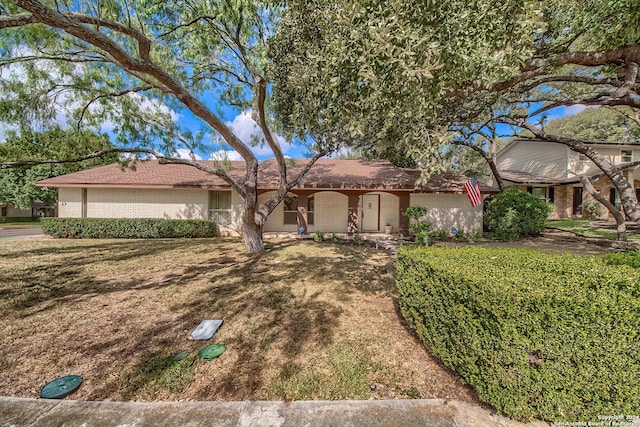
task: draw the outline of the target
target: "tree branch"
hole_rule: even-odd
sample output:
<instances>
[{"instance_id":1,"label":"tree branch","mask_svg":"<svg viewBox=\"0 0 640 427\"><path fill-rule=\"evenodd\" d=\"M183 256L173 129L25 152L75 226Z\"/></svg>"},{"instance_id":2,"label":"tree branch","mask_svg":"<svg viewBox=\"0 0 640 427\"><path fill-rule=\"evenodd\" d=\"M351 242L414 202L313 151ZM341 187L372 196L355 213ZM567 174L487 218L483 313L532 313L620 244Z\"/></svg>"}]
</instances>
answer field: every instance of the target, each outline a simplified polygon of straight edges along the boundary
<instances>
[{"instance_id":1,"label":"tree branch","mask_svg":"<svg viewBox=\"0 0 640 427\"><path fill-rule=\"evenodd\" d=\"M150 56L151 42L145 34L127 25L107 20L100 17L96 17L80 13L73 12L68 14L71 19L85 24L89 24L93 25L97 28L102 27L108 28L112 30L129 36L135 38L138 42L139 54L143 61L150 61Z\"/></svg>"},{"instance_id":2,"label":"tree branch","mask_svg":"<svg viewBox=\"0 0 640 427\"><path fill-rule=\"evenodd\" d=\"M19 13L21 14L5 15L0 15L0 29L15 27L19 27L31 24L38 23L38 20L34 18L32 14L28 13Z\"/></svg>"}]
</instances>

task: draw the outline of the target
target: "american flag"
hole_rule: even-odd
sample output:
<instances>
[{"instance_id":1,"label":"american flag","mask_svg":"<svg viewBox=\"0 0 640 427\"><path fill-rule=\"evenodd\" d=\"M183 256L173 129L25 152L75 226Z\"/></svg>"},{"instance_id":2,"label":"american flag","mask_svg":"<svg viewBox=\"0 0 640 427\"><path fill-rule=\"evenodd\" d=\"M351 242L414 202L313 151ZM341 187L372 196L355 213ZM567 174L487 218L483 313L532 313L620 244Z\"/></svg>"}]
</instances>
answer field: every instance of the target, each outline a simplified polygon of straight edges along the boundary
<instances>
[{"instance_id":1,"label":"american flag","mask_svg":"<svg viewBox=\"0 0 640 427\"><path fill-rule=\"evenodd\" d=\"M482 204L482 199L478 180L474 176L472 179L467 181L464 185L464 188L472 207L476 207Z\"/></svg>"}]
</instances>

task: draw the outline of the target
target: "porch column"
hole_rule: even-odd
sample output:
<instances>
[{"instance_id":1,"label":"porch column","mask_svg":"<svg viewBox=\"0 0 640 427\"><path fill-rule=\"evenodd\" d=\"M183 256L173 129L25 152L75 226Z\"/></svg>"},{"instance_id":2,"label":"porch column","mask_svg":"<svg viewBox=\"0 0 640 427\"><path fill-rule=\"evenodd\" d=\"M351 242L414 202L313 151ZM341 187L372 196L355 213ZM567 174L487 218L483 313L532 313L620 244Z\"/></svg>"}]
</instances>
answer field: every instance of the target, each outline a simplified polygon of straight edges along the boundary
<instances>
[{"instance_id":1,"label":"porch column","mask_svg":"<svg viewBox=\"0 0 640 427\"><path fill-rule=\"evenodd\" d=\"M301 234L308 234L308 213L307 215L308 198L307 194L297 194L298 198L298 206L297 211L298 209L297 219L298 231L299 233L301 228L305 228L304 229Z\"/></svg>"},{"instance_id":2,"label":"porch column","mask_svg":"<svg viewBox=\"0 0 640 427\"><path fill-rule=\"evenodd\" d=\"M355 194L350 193L348 196L348 217L347 234L352 235L358 232L359 226L358 210L359 200L359 193Z\"/></svg>"},{"instance_id":3,"label":"porch column","mask_svg":"<svg viewBox=\"0 0 640 427\"><path fill-rule=\"evenodd\" d=\"M407 192L397 193L399 200L399 235L404 236L409 236L409 218L405 217L404 213L405 213L406 209L410 206L410 194Z\"/></svg>"}]
</instances>

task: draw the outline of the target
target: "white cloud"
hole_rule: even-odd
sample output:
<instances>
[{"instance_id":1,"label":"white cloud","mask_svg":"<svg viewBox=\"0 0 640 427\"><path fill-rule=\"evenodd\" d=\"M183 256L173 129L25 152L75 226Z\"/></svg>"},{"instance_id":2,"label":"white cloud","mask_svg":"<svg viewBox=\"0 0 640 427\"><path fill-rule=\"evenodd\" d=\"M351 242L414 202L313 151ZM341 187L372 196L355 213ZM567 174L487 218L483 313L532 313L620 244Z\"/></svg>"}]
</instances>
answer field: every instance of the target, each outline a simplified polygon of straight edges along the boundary
<instances>
[{"instance_id":1,"label":"white cloud","mask_svg":"<svg viewBox=\"0 0 640 427\"><path fill-rule=\"evenodd\" d=\"M234 150L221 150L211 153L210 160L219 160L217 161L229 160L233 161L238 160L243 160L242 156L237 152Z\"/></svg>"},{"instance_id":2,"label":"white cloud","mask_svg":"<svg viewBox=\"0 0 640 427\"><path fill-rule=\"evenodd\" d=\"M566 107L564 111L564 116L568 116L577 114L585 110L587 107L583 105L571 105L573 106Z\"/></svg>"},{"instance_id":3,"label":"white cloud","mask_svg":"<svg viewBox=\"0 0 640 427\"><path fill-rule=\"evenodd\" d=\"M191 160L191 151L188 149L179 149L177 150L176 151L177 157L183 159ZM195 153L194 152L195 158L195 160L203 160L203 158L197 154Z\"/></svg>"},{"instance_id":4,"label":"white cloud","mask_svg":"<svg viewBox=\"0 0 640 427\"><path fill-rule=\"evenodd\" d=\"M251 118L252 110L247 110L237 115L232 121L226 123L244 143L250 146L255 143L256 140L262 140L262 133L256 122ZM269 146L265 143L261 145L253 146L250 148L257 156L266 155L272 155L273 153ZM280 143L283 153L287 153L292 147L283 137L276 135L276 139Z\"/></svg>"}]
</instances>

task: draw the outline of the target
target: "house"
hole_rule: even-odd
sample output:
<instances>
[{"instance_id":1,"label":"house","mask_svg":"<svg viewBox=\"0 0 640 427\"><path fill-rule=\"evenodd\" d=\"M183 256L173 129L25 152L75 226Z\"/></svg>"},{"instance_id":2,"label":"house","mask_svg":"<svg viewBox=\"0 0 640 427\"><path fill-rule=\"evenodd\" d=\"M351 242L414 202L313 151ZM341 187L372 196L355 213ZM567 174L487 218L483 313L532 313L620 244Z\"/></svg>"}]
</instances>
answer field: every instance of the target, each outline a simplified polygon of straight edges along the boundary
<instances>
[{"instance_id":1,"label":"house","mask_svg":"<svg viewBox=\"0 0 640 427\"><path fill-rule=\"evenodd\" d=\"M572 151L565 145L557 143L516 139L510 143L496 155L496 165L506 186L515 186L539 196L554 205L554 211L550 214L550 218L560 218L580 216L582 203L593 199L583 189L579 177L583 175L589 178L598 192L606 197L619 208L621 198L612 183L592 161L582 154ZM640 198L640 145L636 144L609 142L601 142L588 144L594 149L618 166L636 192L636 196Z\"/></svg>"},{"instance_id":2,"label":"house","mask_svg":"<svg viewBox=\"0 0 640 427\"><path fill-rule=\"evenodd\" d=\"M55 209L47 205L40 200L36 200L32 205L31 209L23 210L10 205L7 205L0 201L0 217L11 218L27 218L47 216L55 216Z\"/></svg>"},{"instance_id":3,"label":"house","mask_svg":"<svg viewBox=\"0 0 640 427\"><path fill-rule=\"evenodd\" d=\"M432 222L434 230L449 230L453 227L469 232L482 230L482 207L472 208L464 191L465 176L452 173L433 176L425 186L416 186L421 171L399 168L383 161L320 159L290 192L269 217L264 227L265 232L297 232L302 229L306 232L340 233L349 232L382 232L387 224L393 226L393 232L407 233L408 221L401 213L411 204L429 207L428 221ZM118 164L111 164L39 181L38 186L57 187L59 191L58 216L63 217L213 219L220 225L222 233L238 230L242 199L227 183L220 178L188 165L160 164L156 161L139 161L131 168L125 168ZM278 170L276 160L270 159L261 163L259 175L259 201L265 200L277 188ZM237 178L244 176L245 163L232 161L223 163L230 174ZM289 171L291 177L307 163L306 159L290 160ZM483 193L497 192L492 187L480 186Z\"/></svg>"}]
</instances>

